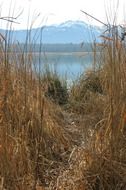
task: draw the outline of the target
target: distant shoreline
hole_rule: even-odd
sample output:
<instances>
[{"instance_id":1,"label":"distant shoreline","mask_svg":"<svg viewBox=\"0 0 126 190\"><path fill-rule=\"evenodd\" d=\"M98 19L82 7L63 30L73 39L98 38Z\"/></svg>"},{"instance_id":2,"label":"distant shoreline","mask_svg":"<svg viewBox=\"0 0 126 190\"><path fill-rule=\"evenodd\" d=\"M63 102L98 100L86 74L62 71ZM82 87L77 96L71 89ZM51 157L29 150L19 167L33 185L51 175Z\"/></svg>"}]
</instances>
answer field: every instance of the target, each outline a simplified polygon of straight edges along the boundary
<instances>
[{"instance_id":1,"label":"distant shoreline","mask_svg":"<svg viewBox=\"0 0 126 190\"><path fill-rule=\"evenodd\" d=\"M71 55L76 56L81 56L81 57L85 56L89 56L89 55L93 56L93 52L42 52L44 51L38 52L33 52L35 51L31 52L15 52L17 55L23 55L23 54L27 56L28 55L43 56L52 56L50 55L54 56L52 55L56 56L54 55L63 56L73 56ZM8 55L10 55L14 53L14 52L7 52ZM100 52L97 52L98 55ZM2 54L1 52L0 55Z\"/></svg>"},{"instance_id":2,"label":"distant shoreline","mask_svg":"<svg viewBox=\"0 0 126 190\"><path fill-rule=\"evenodd\" d=\"M92 52L43 52L45 51L37 52L33 51L29 52L20 52L16 51L18 52L7 52L7 54L17 53L18 54L24 54L22 53L27 54L39 54L37 55L42 54L46 54L50 55L54 54L55 56L55 54L68 55L74 55L72 54L77 55L86 55L94 53ZM3 53L1 52L0 52L1 55ZM97 53L99 53L98 51Z\"/></svg>"},{"instance_id":3,"label":"distant shoreline","mask_svg":"<svg viewBox=\"0 0 126 190\"><path fill-rule=\"evenodd\" d=\"M40 55L38 54L52 55L56 55L54 54L59 55L79 55L79 56L92 54L94 52L39 52L41 53L37 52L31 52L33 53L37 55L37 54ZM30 52L26 52L29 53L30 53Z\"/></svg>"}]
</instances>

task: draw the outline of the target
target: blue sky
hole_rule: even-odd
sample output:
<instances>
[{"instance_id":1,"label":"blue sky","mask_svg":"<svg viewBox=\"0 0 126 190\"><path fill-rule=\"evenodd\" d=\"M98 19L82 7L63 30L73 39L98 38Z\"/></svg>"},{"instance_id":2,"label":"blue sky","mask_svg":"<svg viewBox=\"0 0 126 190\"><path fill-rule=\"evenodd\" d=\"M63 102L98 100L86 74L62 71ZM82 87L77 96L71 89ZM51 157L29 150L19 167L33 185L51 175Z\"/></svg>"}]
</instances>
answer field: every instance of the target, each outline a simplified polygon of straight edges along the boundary
<instances>
[{"instance_id":1,"label":"blue sky","mask_svg":"<svg viewBox=\"0 0 126 190\"><path fill-rule=\"evenodd\" d=\"M21 13L17 20L20 24L14 24L11 26L15 29L24 29L31 25L32 25L33 28L44 25L58 24L67 20L81 20L97 25L99 24L92 19L86 16L82 13L80 11L81 9L93 15L104 22L108 22L107 21L108 18L109 22L112 22L114 18L115 12L117 13L118 11L117 18L117 23L121 23L119 24L125 23L126 13L125 14L126 5L125 0L0 0L0 11L1 17L3 16L7 16L9 15L15 17ZM8 23L4 21L0 20L0 28L6 28Z\"/></svg>"}]
</instances>

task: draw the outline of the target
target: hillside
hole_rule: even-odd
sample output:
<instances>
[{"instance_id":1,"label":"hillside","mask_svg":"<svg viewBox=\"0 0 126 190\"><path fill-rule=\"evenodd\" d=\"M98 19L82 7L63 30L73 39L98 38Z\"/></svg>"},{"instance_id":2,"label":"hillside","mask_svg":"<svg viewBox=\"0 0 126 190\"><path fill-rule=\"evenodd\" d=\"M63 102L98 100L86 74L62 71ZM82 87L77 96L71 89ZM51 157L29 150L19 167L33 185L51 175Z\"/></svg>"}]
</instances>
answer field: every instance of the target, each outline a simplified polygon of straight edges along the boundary
<instances>
[{"instance_id":1,"label":"hillside","mask_svg":"<svg viewBox=\"0 0 126 190\"><path fill-rule=\"evenodd\" d=\"M84 22L80 21L67 21L67 22L57 25L45 26L41 28L31 29L30 31L24 30L20 30L10 31L0 30L0 34L1 32L4 36L7 33L10 37L12 42L16 42L17 41L20 43L24 43L27 41L31 43L37 44L42 42L48 44L55 44L59 43L61 44L72 43L76 44L84 42L86 43L90 43L94 41L95 37L98 41L98 38L97 37L101 34L101 30L99 27L95 26L90 26Z\"/></svg>"}]
</instances>

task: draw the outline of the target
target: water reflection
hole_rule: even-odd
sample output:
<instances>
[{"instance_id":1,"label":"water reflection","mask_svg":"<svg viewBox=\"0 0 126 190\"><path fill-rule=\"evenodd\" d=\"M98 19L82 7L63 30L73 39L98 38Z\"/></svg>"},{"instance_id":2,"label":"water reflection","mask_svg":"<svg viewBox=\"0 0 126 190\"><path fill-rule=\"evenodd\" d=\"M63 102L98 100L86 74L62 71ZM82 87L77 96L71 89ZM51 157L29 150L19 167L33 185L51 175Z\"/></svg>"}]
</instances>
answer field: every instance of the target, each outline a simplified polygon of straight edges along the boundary
<instances>
[{"instance_id":1,"label":"water reflection","mask_svg":"<svg viewBox=\"0 0 126 190\"><path fill-rule=\"evenodd\" d=\"M53 71L55 71L62 77L67 77L68 80L74 80L87 69L91 67L93 62L93 58L92 53L47 53L45 54L40 54L42 55L36 54L35 53L34 60L34 65L36 70L38 71L39 69L43 72L46 67L48 66L49 69Z\"/></svg>"}]
</instances>

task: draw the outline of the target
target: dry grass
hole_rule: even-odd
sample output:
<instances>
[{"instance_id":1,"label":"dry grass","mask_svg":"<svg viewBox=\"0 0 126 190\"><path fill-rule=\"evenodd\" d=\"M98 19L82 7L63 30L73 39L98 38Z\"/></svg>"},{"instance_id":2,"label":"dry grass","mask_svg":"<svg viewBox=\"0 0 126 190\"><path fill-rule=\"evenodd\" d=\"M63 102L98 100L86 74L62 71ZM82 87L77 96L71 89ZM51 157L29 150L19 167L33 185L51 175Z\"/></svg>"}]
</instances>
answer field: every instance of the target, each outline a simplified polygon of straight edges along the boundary
<instances>
[{"instance_id":1,"label":"dry grass","mask_svg":"<svg viewBox=\"0 0 126 190\"><path fill-rule=\"evenodd\" d=\"M31 71L30 73L26 68L25 65L19 64L21 65L16 66L16 59L12 63L8 53L7 65L6 67L5 62L0 62L0 170L1 182L2 188L9 189L35 189L39 180L40 184L46 185L49 183L47 177L50 178L46 173L48 169L59 163L58 167L60 166L61 158L60 154L69 149L70 145L70 140L65 132L63 116L61 110L61 108L45 97L45 93L43 84L37 75Z\"/></svg>"},{"instance_id":2,"label":"dry grass","mask_svg":"<svg viewBox=\"0 0 126 190\"><path fill-rule=\"evenodd\" d=\"M125 63L126 59L125 54L125 48L118 39L118 35L110 42L104 42L104 48L101 52L101 69L97 71L89 73L81 79L78 83L73 86L70 97L70 107L72 111L78 115L82 114L85 119L82 120L83 122L80 127L84 128L83 133L88 134L88 140L86 144L79 146L73 150L70 156L69 163L69 168L66 170L58 177L56 187L57 190L63 189L84 190L115 190L113 189L122 190L126 190L126 122L125 118L126 108L126 99L125 92L126 86ZM113 36L117 33L115 30L112 36ZM85 135L84 138L85 141Z\"/></svg>"},{"instance_id":3,"label":"dry grass","mask_svg":"<svg viewBox=\"0 0 126 190\"><path fill-rule=\"evenodd\" d=\"M57 104L56 98L59 94L61 86L58 79L51 76L51 84L50 77L44 78L44 83L40 71L37 75L32 69L32 62L33 54L31 53L24 56L24 53L18 54L14 52L9 53L1 44L0 75L0 188L5 190L32 190L54 189L59 190L122 190L126 190L126 95L126 68L125 64L126 60L125 52L125 48L122 44L118 47L118 36L109 43L104 41L104 48L101 52L101 69L88 73L77 82L70 90L67 110L65 110ZM51 97L46 95L50 92L50 83L51 85Z\"/></svg>"}]
</instances>

